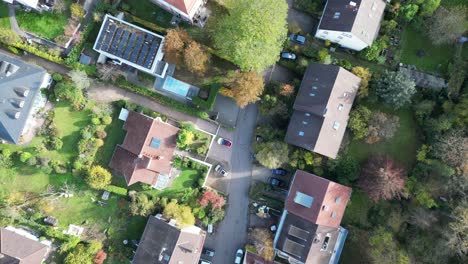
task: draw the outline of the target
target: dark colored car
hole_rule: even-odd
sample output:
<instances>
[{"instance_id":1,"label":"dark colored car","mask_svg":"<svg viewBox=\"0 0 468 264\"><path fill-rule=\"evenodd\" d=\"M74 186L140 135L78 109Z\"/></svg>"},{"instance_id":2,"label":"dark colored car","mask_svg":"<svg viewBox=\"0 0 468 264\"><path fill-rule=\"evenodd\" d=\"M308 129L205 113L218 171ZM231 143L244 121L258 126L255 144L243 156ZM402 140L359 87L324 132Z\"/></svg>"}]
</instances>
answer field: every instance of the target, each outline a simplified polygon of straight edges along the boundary
<instances>
[{"instance_id":1,"label":"dark colored car","mask_svg":"<svg viewBox=\"0 0 468 264\"><path fill-rule=\"evenodd\" d=\"M273 177L269 177L268 179L268 183L272 186L281 188L285 188L286 187L286 183L283 181L279 179Z\"/></svg>"},{"instance_id":2,"label":"dark colored car","mask_svg":"<svg viewBox=\"0 0 468 264\"><path fill-rule=\"evenodd\" d=\"M291 34L290 37L290 41L295 42L293 43L301 44L301 45L305 44L306 39L305 36L304 36L297 34Z\"/></svg>"},{"instance_id":3,"label":"dark colored car","mask_svg":"<svg viewBox=\"0 0 468 264\"><path fill-rule=\"evenodd\" d=\"M296 59L296 55L294 53L288 52L282 52L280 55L281 58L283 59L294 60Z\"/></svg>"},{"instance_id":4,"label":"dark colored car","mask_svg":"<svg viewBox=\"0 0 468 264\"><path fill-rule=\"evenodd\" d=\"M232 146L232 142L228 140L223 138L219 138L217 141L218 144L223 145L224 145L230 148Z\"/></svg>"},{"instance_id":5,"label":"dark colored car","mask_svg":"<svg viewBox=\"0 0 468 264\"><path fill-rule=\"evenodd\" d=\"M272 169L272 173L275 175L279 175L282 176L286 175L287 171L281 168L276 168L278 169Z\"/></svg>"},{"instance_id":6,"label":"dark colored car","mask_svg":"<svg viewBox=\"0 0 468 264\"><path fill-rule=\"evenodd\" d=\"M206 256L209 259L213 258L215 254L215 251L213 249L207 248L203 248L202 253L202 255Z\"/></svg>"}]
</instances>

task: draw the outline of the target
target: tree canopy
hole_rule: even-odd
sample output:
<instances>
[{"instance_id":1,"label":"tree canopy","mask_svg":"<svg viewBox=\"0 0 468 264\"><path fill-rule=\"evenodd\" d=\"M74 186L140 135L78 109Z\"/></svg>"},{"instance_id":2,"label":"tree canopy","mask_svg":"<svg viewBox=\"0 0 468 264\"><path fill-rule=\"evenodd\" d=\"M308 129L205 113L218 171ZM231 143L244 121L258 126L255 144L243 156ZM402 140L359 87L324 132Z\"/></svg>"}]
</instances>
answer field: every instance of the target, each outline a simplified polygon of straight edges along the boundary
<instances>
[{"instance_id":1,"label":"tree canopy","mask_svg":"<svg viewBox=\"0 0 468 264\"><path fill-rule=\"evenodd\" d=\"M98 189L102 189L111 183L111 177L112 177L109 171L100 166L96 166L92 167L88 174L88 176L86 179L87 183L93 188Z\"/></svg>"},{"instance_id":2,"label":"tree canopy","mask_svg":"<svg viewBox=\"0 0 468 264\"><path fill-rule=\"evenodd\" d=\"M214 48L218 49L220 55L236 64L244 71L252 70L261 71L277 62L287 33L287 16L288 6L285 0L231 0L226 3L227 12L216 24L213 33Z\"/></svg>"},{"instance_id":3,"label":"tree canopy","mask_svg":"<svg viewBox=\"0 0 468 264\"><path fill-rule=\"evenodd\" d=\"M167 204L164 209L163 214L165 217L176 220L176 223L181 226L192 225L196 224L195 223L195 219L194 215L193 215L190 207L184 205L180 205L174 202L170 202L172 203Z\"/></svg>"},{"instance_id":4,"label":"tree canopy","mask_svg":"<svg viewBox=\"0 0 468 264\"><path fill-rule=\"evenodd\" d=\"M256 157L260 164L270 169L277 168L281 166L289 161L289 145L281 141L274 141L270 142L259 144L258 148L259 150Z\"/></svg>"},{"instance_id":5,"label":"tree canopy","mask_svg":"<svg viewBox=\"0 0 468 264\"><path fill-rule=\"evenodd\" d=\"M227 88L222 89L221 92L223 95L231 97L236 101L237 105L243 108L249 104L260 100L260 96L263 92L264 86L263 78L256 72L251 71L249 72L237 72L234 77L230 82L226 84Z\"/></svg>"},{"instance_id":6,"label":"tree canopy","mask_svg":"<svg viewBox=\"0 0 468 264\"><path fill-rule=\"evenodd\" d=\"M427 19L427 29L426 31L433 44L437 45L441 45L445 44L454 43L455 39L463 35L463 33L467 30L466 17L467 8L462 6L447 8L441 7L436 10L433 16Z\"/></svg>"},{"instance_id":7,"label":"tree canopy","mask_svg":"<svg viewBox=\"0 0 468 264\"><path fill-rule=\"evenodd\" d=\"M377 80L375 84L375 88L377 95L381 98L383 102L391 106L396 109L398 109L407 105L411 102L411 98L416 92L415 83L410 79L404 75L400 72L385 71L385 73Z\"/></svg>"}]
</instances>

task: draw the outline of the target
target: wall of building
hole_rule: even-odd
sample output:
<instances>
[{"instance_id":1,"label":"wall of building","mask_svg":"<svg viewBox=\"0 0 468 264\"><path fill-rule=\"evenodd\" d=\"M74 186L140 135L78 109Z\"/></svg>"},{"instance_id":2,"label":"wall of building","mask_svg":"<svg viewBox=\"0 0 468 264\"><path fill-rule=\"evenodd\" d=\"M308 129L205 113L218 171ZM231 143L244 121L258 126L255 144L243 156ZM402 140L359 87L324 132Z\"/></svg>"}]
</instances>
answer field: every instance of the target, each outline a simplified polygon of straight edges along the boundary
<instances>
[{"instance_id":1,"label":"wall of building","mask_svg":"<svg viewBox=\"0 0 468 264\"><path fill-rule=\"evenodd\" d=\"M183 20L189 21L191 22L193 18L199 9L203 4L203 0L197 0L197 1L194 7L190 12L191 13L187 14L178 9L172 5L163 0L151 0L151 1L159 6L164 9L173 14L179 14Z\"/></svg>"},{"instance_id":2,"label":"wall of building","mask_svg":"<svg viewBox=\"0 0 468 264\"><path fill-rule=\"evenodd\" d=\"M314 37L325 40L329 40L330 42L339 44L340 46L358 51L359 51L367 47L368 45L363 41L351 33L349 32L334 31L318 29Z\"/></svg>"}]
</instances>

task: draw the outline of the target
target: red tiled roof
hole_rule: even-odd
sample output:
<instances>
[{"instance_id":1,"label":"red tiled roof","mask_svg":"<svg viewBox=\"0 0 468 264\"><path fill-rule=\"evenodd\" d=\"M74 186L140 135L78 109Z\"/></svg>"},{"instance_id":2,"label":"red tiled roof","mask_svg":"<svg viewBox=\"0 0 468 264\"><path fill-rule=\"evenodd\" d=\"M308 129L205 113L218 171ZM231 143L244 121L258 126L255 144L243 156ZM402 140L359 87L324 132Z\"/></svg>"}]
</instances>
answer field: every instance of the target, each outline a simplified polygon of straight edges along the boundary
<instances>
[{"instance_id":1,"label":"red tiled roof","mask_svg":"<svg viewBox=\"0 0 468 264\"><path fill-rule=\"evenodd\" d=\"M128 185L138 182L146 183L151 185L155 184L160 173L169 175L172 168L171 162L174 151L176 147L176 140L179 129L158 119L154 119L136 112L130 111L123 129L127 130L127 134L122 145L117 146L109 166L124 176ZM154 138L160 141L159 148L149 146Z\"/></svg>"},{"instance_id":2,"label":"red tiled roof","mask_svg":"<svg viewBox=\"0 0 468 264\"><path fill-rule=\"evenodd\" d=\"M186 14L190 14L190 13L192 9L195 5L198 0L163 0L166 2L169 4L170 4Z\"/></svg>"},{"instance_id":3,"label":"red tiled roof","mask_svg":"<svg viewBox=\"0 0 468 264\"><path fill-rule=\"evenodd\" d=\"M262 257L256 254L249 251L246 251L243 264L273 264L276 262L266 260Z\"/></svg>"},{"instance_id":4,"label":"red tiled roof","mask_svg":"<svg viewBox=\"0 0 468 264\"><path fill-rule=\"evenodd\" d=\"M351 195L352 189L348 187L339 184L317 176L300 170L297 170L290 188L289 195L286 200L285 204L285 208L287 211L299 216L302 218L318 225L322 225L330 227L339 227L342 218L348 201ZM308 208L295 202L294 199L298 191L309 196L313 197L312 207Z\"/></svg>"}]
</instances>

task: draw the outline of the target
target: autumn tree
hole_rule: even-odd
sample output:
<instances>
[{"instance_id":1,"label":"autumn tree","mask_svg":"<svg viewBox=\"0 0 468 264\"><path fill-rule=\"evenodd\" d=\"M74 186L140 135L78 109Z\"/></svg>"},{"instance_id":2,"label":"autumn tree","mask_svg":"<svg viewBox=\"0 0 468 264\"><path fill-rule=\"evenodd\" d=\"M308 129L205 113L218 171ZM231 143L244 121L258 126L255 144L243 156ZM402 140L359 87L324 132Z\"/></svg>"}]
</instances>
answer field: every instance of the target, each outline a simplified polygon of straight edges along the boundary
<instances>
[{"instance_id":1,"label":"autumn tree","mask_svg":"<svg viewBox=\"0 0 468 264\"><path fill-rule=\"evenodd\" d=\"M289 161L289 146L285 142L279 141L270 141L272 142L260 143L256 148L258 151L256 155L256 159L264 166L271 169L280 167L285 164Z\"/></svg>"},{"instance_id":2,"label":"autumn tree","mask_svg":"<svg viewBox=\"0 0 468 264\"><path fill-rule=\"evenodd\" d=\"M171 29L167 31L165 38L164 46L165 60L170 63L175 64L179 62L182 56L184 47L187 42L190 38L185 30L181 28L174 28L176 29Z\"/></svg>"},{"instance_id":3,"label":"autumn tree","mask_svg":"<svg viewBox=\"0 0 468 264\"><path fill-rule=\"evenodd\" d=\"M250 233L249 235L256 250L258 255L259 255L265 259L265 260L272 261L275 255L273 245L273 236L271 232L267 229L265 228L254 228Z\"/></svg>"},{"instance_id":4,"label":"autumn tree","mask_svg":"<svg viewBox=\"0 0 468 264\"><path fill-rule=\"evenodd\" d=\"M375 201L382 200L389 200L395 198L399 199L403 196L406 178L406 172L404 168L388 157L384 156L371 156L362 168L361 176L359 179L358 184L369 196L369 197Z\"/></svg>"},{"instance_id":5,"label":"autumn tree","mask_svg":"<svg viewBox=\"0 0 468 264\"><path fill-rule=\"evenodd\" d=\"M287 97L291 96L294 92L295 91L295 87L293 85L289 84L284 84L280 86L280 94Z\"/></svg>"},{"instance_id":6,"label":"autumn tree","mask_svg":"<svg viewBox=\"0 0 468 264\"><path fill-rule=\"evenodd\" d=\"M91 187L97 189L102 189L111 183L111 173L102 167L100 166L93 166L89 172L86 181L90 186Z\"/></svg>"},{"instance_id":7,"label":"autumn tree","mask_svg":"<svg viewBox=\"0 0 468 264\"><path fill-rule=\"evenodd\" d=\"M449 224L449 234L447 235L448 239L447 245L458 255L462 257L466 258L468 251L468 204L465 203L458 206L453 212L454 217L454 221Z\"/></svg>"},{"instance_id":8,"label":"autumn tree","mask_svg":"<svg viewBox=\"0 0 468 264\"><path fill-rule=\"evenodd\" d=\"M209 61L209 56L207 52L203 49L202 48L200 44L194 41L191 41L187 46L184 51L184 58L185 64L188 70L199 75L203 75L205 73L208 61Z\"/></svg>"},{"instance_id":9,"label":"autumn tree","mask_svg":"<svg viewBox=\"0 0 468 264\"><path fill-rule=\"evenodd\" d=\"M88 251L85 245L81 243L80 242L73 250L68 253L64 260L64 264L93 264L93 257Z\"/></svg>"},{"instance_id":10,"label":"autumn tree","mask_svg":"<svg viewBox=\"0 0 468 264\"><path fill-rule=\"evenodd\" d=\"M77 20L78 20L84 17L85 13L85 11L81 5L77 3L72 3L70 7L71 17Z\"/></svg>"},{"instance_id":11,"label":"autumn tree","mask_svg":"<svg viewBox=\"0 0 468 264\"><path fill-rule=\"evenodd\" d=\"M216 192L211 190L205 190L201 197L198 201L198 204L203 208L205 208L209 206L213 209L221 209L225 204L225 200L223 196Z\"/></svg>"},{"instance_id":12,"label":"autumn tree","mask_svg":"<svg viewBox=\"0 0 468 264\"><path fill-rule=\"evenodd\" d=\"M370 78L371 80L372 75L369 69L360 66L356 66L352 68L352 73L361 78L360 86L358 92L357 96L361 99L367 97L369 93L369 87L368 89Z\"/></svg>"},{"instance_id":13,"label":"autumn tree","mask_svg":"<svg viewBox=\"0 0 468 264\"><path fill-rule=\"evenodd\" d=\"M103 264L107 257L107 253L103 250L102 249L98 251L95 255L93 260L94 264Z\"/></svg>"},{"instance_id":14,"label":"autumn tree","mask_svg":"<svg viewBox=\"0 0 468 264\"><path fill-rule=\"evenodd\" d=\"M237 105L243 108L249 104L254 103L260 100L260 96L263 92L264 84L262 76L255 72L251 71L249 72L236 72L234 77L229 82L225 84L226 88L222 89L221 93L226 96L231 97L236 101Z\"/></svg>"},{"instance_id":15,"label":"autumn tree","mask_svg":"<svg viewBox=\"0 0 468 264\"><path fill-rule=\"evenodd\" d=\"M107 81L111 80L115 82L118 78L118 77L122 75L122 73L119 69L117 65L109 64L98 64L97 68L97 72L100 79L106 81Z\"/></svg>"},{"instance_id":16,"label":"autumn tree","mask_svg":"<svg viewBox=\"0 0 468 264\"><path fill-rule=\"evenodd\" d=\"M145 216L145 217L153 213L155 209L156 203L159 200L155 199L151 199L144 193L129 192L130 201L130 213L133 215Z\"/></svg>"},{"instance_id":17,"label":"autumn tree","mask_svg":"<svg viewBox=\"0 0 468 264\"><path fill-rule=\"evenodd\" d=\"M375 86L376 93L383 102L391 106L396 109L406 106L410 103L413 96L416 92L415 84L413 80L410 79L406 76L400 72L385 71L385 73L376 81Z\"/></svg>"},{"instance_id":18,"label":"autumn tree","mask_svg":"<svg viewBox=\"0 0 468 264\"><path fill-rule=\"evenodd\" d=\"M464 161L468 160L468 138L464 129L455 129L457 130L452 130L444 134L437 136L435 142L432 146L433 151L430 153L434 156L454 167L460 167Z\"/></svg>"},{"instance_id":19,"label":"autumn tree","mask_svg":"<svg viewBox=\"0 0 468 264\"><path fill-rule=\"evenodd\" d=\"M435 11L434 15L427 19L427 29L426 31L433 44L440 45L454 43L455 39L463 35L463 33L467 30L466 19L466 13L467 9L463 6L458 6L449 8L440 7Z\"/></svg>"},{"instance_id":20,"label":"autumn tree","mask_svg":"<svg viewBox=\"0 0 468 264\"><path fill-rule=\"evenodd\" d=\"M194 215L193 215L190 207L184 205L180 205L174 202L171 202L166 205L163 212L163 215L167 218L176 220L176 223L181 226L194 225L195 223L195 219Z\"/></svg>"},{"instance_id":21,"label":"autumn tree","mask_svg":"<svg viewBox=\"0 0 468 264\"><path fill-rule=\"evenodd\" d=\"M369 132L368 127L368 123L372 115L372 112L366 107L362 105L359 105L359 106L351 111L349 120L348 125L353 135L353 139L356 140L362 139L368 136Z\"/></svg>"},{"instance_id":22,"label":"autumn tree","mask_svg":"<svg viewBox=\"0 0 468 264\"><path fill-rule=\"evenodd\" d=\"M222 57L226 58L238 66L244 71L261 71L277 62L287 33L286 21L288 8L286 1L282 0L230 0L226 5L227 11L215 24L213 32L213 37L214 45Z\"/></svg>"}]
</instances>

